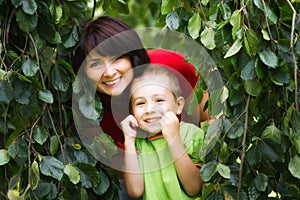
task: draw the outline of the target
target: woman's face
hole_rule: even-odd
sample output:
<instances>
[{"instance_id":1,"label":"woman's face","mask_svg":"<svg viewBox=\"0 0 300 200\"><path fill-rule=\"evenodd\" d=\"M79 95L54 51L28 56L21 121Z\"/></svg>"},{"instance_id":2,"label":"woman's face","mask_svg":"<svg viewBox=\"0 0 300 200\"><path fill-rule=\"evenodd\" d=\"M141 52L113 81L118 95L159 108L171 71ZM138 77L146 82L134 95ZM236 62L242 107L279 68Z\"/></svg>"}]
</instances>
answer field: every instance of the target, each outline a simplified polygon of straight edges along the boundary
<instances>
[{"instance_id":1,"label":"woman's face","mask_svg":"<svg viewBox=\"0 0 300 200\"><path fill-rule=\"evenodd\" d=\"M85 72L87 76L92 82L96 84L96 89L100 92L112 96L117 96L121 94L125 89L129 85L133 78L133 72L131 63L129 57L123 57L105 56L101 56L93 51L87 56L86 61Z\"/></svg>"}]
</instances>

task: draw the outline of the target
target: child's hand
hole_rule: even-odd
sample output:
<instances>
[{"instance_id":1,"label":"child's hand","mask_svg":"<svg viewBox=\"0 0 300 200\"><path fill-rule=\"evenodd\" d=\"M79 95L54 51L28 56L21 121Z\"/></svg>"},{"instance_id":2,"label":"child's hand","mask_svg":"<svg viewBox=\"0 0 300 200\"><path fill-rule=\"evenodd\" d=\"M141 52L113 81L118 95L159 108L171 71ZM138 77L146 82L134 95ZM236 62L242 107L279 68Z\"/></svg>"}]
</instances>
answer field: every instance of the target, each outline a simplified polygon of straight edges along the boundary
<instances>
[{"instance_id":1,"label":"child's hand","mask_svg":"<svg viewBox=\"0 0 300 200\"><path fill-rule=\"evenodd\" d=\"M180 134L179 129L180 131L180 124L178 119L175 113L174 113L170 111L164 114L160 121L162 129L162 134L163 134L165 138L168 142L173 140L174 138Z\"/></svg>"},{"instance_id":2,"label":"child's hand","mask_svg":"<svg viewBox=\"0 0 300 200\"><path fill-rule=\"evenodd\" d=\"M134 139L136 138L137 132L136 130L138 126L138 124L136 120L133 115L130 115L127 117L120 123L121 125L122 130L124 134L125 140L128 137Z\"/></svg>"}]
</instances>

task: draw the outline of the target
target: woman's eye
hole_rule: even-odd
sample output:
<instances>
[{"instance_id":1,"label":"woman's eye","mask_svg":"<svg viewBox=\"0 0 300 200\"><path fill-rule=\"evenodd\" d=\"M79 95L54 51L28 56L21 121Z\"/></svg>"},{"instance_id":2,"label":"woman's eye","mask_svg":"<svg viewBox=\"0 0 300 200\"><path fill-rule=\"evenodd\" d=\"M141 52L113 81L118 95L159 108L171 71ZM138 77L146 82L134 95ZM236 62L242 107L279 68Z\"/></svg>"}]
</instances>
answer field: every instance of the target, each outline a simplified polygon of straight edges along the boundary
<instances>
[{"instance_id":1,"label":"woman's eye","mask_svg":"<svg viewBox=\"0 0 300 200\"><path fill-rule=\"evenodd\" d=\"M91 64L90 67L91 68L100 67L101 65L101 63L99 62L95 62Z\"/></svg>"}]
</instances>

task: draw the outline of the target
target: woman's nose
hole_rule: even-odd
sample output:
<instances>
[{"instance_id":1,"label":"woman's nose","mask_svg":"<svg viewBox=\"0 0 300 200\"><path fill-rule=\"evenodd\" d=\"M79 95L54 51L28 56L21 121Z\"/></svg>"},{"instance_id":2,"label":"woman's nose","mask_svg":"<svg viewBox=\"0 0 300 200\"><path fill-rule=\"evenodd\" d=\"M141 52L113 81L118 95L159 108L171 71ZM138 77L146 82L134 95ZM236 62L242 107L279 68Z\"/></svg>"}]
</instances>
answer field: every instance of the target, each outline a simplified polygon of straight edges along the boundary
<instances>
[{"instance_id":1,"label":"woman's nose","mask_svg":"<svg viewBox=\"0 0 300 200\"><path fill-rule=\"evenodd\" d=\"M116 71L113 65L109 63L107 65L106 63L104 74L106 76L113 76L116 72Z\"/></svg>"}]
</instances>

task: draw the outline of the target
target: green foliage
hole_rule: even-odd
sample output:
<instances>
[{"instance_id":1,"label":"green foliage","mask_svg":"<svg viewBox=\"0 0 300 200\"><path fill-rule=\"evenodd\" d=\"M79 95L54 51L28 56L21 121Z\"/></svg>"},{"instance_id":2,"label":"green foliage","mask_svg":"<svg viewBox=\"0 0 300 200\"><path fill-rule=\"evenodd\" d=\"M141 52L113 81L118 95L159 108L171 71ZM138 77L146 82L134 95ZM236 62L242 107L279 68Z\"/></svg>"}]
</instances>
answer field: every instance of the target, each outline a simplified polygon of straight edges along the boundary
<instances>
[{"instance_id":1,"label":"green foliage","mask_svg":"<svg viewBox=\"0 0 300 200\"><path fill-rule=\"evenodd\" d=\"M209 54L214 60L224 82L223 88L211 92L211 98L208 104L212 112L219 101L225 104L225 109L212 124L208 125L202 153L205 163L201 170L201 175L204 182L201 199L300 199L300 150L299 71L300 43L299 39L300 25L299 1L273 0L226 1L204 0L199 1L181 0L144 1L140 0L114 0L96 1L95 7L88 7L88 2L78 0L54 1L33 1L0 0L0 33L1 37L0 78L0 199L5 199L8 189L18 189L19 194L29 199L116 199L118 183L114 174L103 166L82 146L75 130L71 108L72 84L76 79L70 64L70 56L74 51L80 37L79 26L97 11L119 17L134 27L147 26L165 27L186 34L205 47ZM212 83L216 80L208 76L198 89L206 88L203 84ZM88 99L82 99L81 109L87 109ZM87 117L95 117L91 111ZM202 91L195 94L202 95Z\"/></svg>"}]
</instances>

